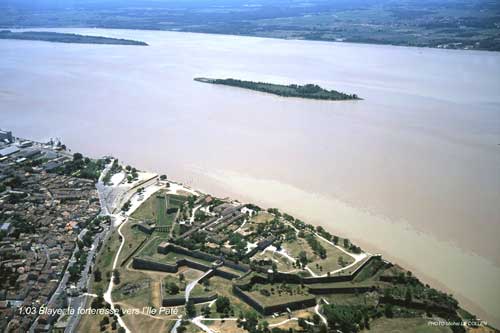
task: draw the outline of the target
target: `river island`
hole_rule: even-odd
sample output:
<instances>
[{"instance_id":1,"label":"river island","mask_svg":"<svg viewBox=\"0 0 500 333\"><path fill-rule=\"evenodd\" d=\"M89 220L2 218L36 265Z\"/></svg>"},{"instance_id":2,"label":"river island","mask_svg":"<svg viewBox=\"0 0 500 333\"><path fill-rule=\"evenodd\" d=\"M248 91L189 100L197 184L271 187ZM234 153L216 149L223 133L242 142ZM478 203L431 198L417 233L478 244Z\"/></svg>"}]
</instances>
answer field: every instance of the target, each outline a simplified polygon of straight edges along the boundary
<instances>
[{"instance_id":1,"label":"river island","mask_svg":"<svg viewBox=\"0 0 500 333\"><path fill-rule=\"evenodd\" d=\"M83 35L70 33L65 33L42 31L26 31L16 32L9 30L0 30L0 39L12 39L23 40L42 41L64 43L91 44L129 45L148 46L148 44L142 41L98 36Z\"/></svg>"},{"instance_id":2,"label":"river island","mask_svg":"<svg viewBox=\"0 0 500 333\"><path fill-rule=\"evenodd\" d=\"M310 84L300 85L294 84L286 85L260 82L248 81L230 78L225 79L201 78L194 78L195 81L204 83L225 85L235 87L268 93L284 97L292 97L310 99L339 101L340 100L362 100L355 94L348 94L334 90L327 90L315 84Z\"/></svg>"}]
</instances>

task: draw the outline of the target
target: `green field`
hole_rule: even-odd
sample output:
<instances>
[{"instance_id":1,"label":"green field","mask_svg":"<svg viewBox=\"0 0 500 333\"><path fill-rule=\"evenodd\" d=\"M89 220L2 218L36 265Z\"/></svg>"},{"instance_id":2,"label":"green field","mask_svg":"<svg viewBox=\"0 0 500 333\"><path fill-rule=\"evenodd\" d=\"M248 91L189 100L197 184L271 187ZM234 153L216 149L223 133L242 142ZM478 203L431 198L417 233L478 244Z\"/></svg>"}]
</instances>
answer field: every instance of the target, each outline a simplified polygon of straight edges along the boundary
<instances>
[{"instance_id":1,"label":"green field","mask_svg":"<svg viewBox=\"0 0 500 333\"><path fill-rule=\"evenodd\" d=\"M450 328L446 327L433 326L428 324L429 320L422 318L396 318L390 319L382 317L382 318L377 319L370 323L370 330L364 330L361 332L368 333L386 333L390 332L419 333L448 333L453 331Z\"/></svg>"},{"instance_id":2,"label":"green field","mask_svg":"<svg viewBox=\"0 0 500 333\"><path fill-rule=\"evenodd\" d=\"M157 248L159 244L165 241L166 240L158 236L153 236L144 246L137 254L137 256L143 257L141 256L152 257L156 255L163 256L165 255L159 254L157 252Z\"/></svg>"},{"instance_id":3,"label":"green field","mask_svg":"<svg viewBox=\"0 0 500 333\"><path fill-rule=\"evenodd\" d=\"M312 295L308 293L307 288L300 285L292 284L277 284L273 285L253 284L251 291L245 292L264 306L268 306L288 302L304 300L313 297ZM266 290L269 294L263 294Z\"/></svg>"},{"instance_id":4,"label":"green field","mask_svg":"<svg viewBox=\"0 0 500 333\"><path fill-rule=\"evenodd\" d=\"M143 283L144 285L138 288L131 293L127 294L123 291L123 286L126 284L122 282L117 286L114 287L112 294L113 300L119 302L125 300L129 302L134 299L140 300L140 303L144 302L144 304L148 304L147 300L151 298L151 289L150 285L152 281L149 279L138 279L133 282L136 283Z\"/></svg>"},{"instance_id":5,"label":"green field","mask_svg":"<svg viewBox=\"0 0 500 333\"><path fill-rule=\"evenodd\" d=\"M117 233L113 233L109 238L107 242L103 243L103 244L96 256L96 263L92 270L94 271L98 269L101 273L102 277L101 281L94 281L94 274L91 275L91 281L90 288L89 292L96 293L100 292L104 292L107 288L109 282L107 278L107 274L111 274L113 263L114 256L119 247L120 243L119 236Z\"/></svg>"},{"instance_id":6,"label":"green field","mask_svg":"<svg viewBox=\"0 0 500 333\"><path fill-rule=\"evenodd\" d=\"M337 248L319 238L317 238L321 245L326 249L327 257L323 259L316 255L313 256L311 263L308 264L308 267L317 274L319 275L334 271L342 268L354 262L354 259ZM340 265L339 258L343 258L344 266Z\"/></svg>"},{"instance_id":7,"label":"green field","mask_svg":"<svg viewBox=\"0 0 500 333\"><path fill-rule=\"evenodd\" d=\"M263 253L262 252L258 252L257 254L252 257L252 260L266 260L266 259L270 260L274 263L276 264L278 271L283 272L288 272L297 270L297 268L293 266L291 261L289 259L278 253L275 253L268 251Z\"/></svg>"},{"instance_id":8,"label":"green field","mask_svg":"<svg viewBox=\"0 0 500 333\"><path fill-rule=\"evenodd\" d=\"M125 244L120 253L118 261L118 265L121 265L124 260L132 253L134 252L141 243L143 241L149 236L138 229L133 227L134 223L135 222L129 221L121 228L121 231L126 240ZM148 245L147 241L145 245Z\"/></svg>"},{"instance_id":9,"label":"green field","mask_svg":"<svg viewBox=\"0 0 500 333\"><path fill-rule=\"evenodd\" d=\"M363 293L357 294L339 294L321 295L321 297L327 300L330 304L355 306L362 305L367 305L376 306L378 303L378 296L373 296L369 294Z\"/></svg>"},{"instance_id":10,"label":"green field","mask_svg":"<svg viewBox=\"0 0 500 333\"><path fill-rule=\"evenodd\" d=\"M187 199L186 197L176 195L166 194L164 192L160 191L146 200L131 216L134 220L141 221L154 221L158 227L171 227L175 219L177 212L175 211L168 212L172 209L179 209Z\"/></svg>"},{"instance_id":11,"label":"green field","mask_svg":"<svg viewBox=\"0 0 500 333\"><path fill-rule=\"evenodd\" d=\"M215 277L210 278L210 288L215 291L216 291L219 296L224 296L228 297L233 308L235 313L253 311L253 309L246 303L236 296L234 294L232 290L232 284L226 279L217 276L213 276Z\"/></svg>"},{"instance_id":12,"label":"green field","mask_svg":"<svg viewBox=\"0 0 500 333\"><path fill-rule=\"evenodd\" d=\"M342 258L344 263L344 267L352 263L354 259L337 248L317 237L317 239L321 245L325 248L327 257L323 259L314 252L305 239L301 238L297 238L296 240L288 242L282 244L282 246L292 257L297 258L299 257L299 253L303 251L305 252L309 262L307 266L316 274L321 275L337 270L343 267L339 262L339 258Z\"/></svg>"},{"instance_id":13,"label":"green field","mask_svg":"<svg viewBox=\"0 0 500 333\"><path fill-rule=\"evenodd\" d=\"M167 201L165 196L161 195L157 195L156 198L156 224L159 226L168 226L172 224L173 220L173 218L168 218L167 213Z\"/></svg>"},{"instance_id":14,"label":"green field","mask_svg":"<svg viewBox=\"0 0 500 333\"><path fill-rule=\"evenodd\" d=\"M160 263L175 264L178 260L185 259L203 264L210 267L212 264L211 262L200 259L185 255L172 252L168 252L170 253L164 254L156 253L149 256L143 258L153 260ZM142 252L141 255L142 257Z\"/></svg>"},{"instance_id":15,"label":"green field","mask_svg":"<svg viewBox=\"0 0 500 333\"><path fill-rule=\"evenodd\" d=\"M377 260L375 257L373 260L363 267L356 277L355 276L354 282L369 281L374 281L378 280L379 276L383 273L386 266L381 260Z\"/></svg>"}]
</instances>

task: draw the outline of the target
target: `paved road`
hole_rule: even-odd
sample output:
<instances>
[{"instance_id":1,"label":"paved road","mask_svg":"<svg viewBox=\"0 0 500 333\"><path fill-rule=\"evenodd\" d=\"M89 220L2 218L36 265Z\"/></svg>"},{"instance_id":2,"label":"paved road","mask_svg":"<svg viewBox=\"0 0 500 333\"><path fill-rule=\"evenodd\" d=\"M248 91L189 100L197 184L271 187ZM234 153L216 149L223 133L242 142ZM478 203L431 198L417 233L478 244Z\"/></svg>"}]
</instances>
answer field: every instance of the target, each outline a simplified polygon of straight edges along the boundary
<instances>
[{"instance_id":1,"label":"paved road","mask_svg":"<svg viewBox=\"0 0 500 333\"><path fill-rule=\"evenodd\" d=\"M89 271L93 264L95 257L97 253L97 249L99 244L110 232L111 228L107 225L102 232L94 236L94 241L88 253L87 261L83 271L81 277L77 283L77 288L83 293L84 289L88 290L91 278ZM85 308L87 301L88 295L80 295L76 297L72 297L68 299L69 305L72 309L75 309L75 314L68 319L68 323L64 333L70 333L75 332L81 316L78 312L78 309Z\"/></svg>"}]
</instances>

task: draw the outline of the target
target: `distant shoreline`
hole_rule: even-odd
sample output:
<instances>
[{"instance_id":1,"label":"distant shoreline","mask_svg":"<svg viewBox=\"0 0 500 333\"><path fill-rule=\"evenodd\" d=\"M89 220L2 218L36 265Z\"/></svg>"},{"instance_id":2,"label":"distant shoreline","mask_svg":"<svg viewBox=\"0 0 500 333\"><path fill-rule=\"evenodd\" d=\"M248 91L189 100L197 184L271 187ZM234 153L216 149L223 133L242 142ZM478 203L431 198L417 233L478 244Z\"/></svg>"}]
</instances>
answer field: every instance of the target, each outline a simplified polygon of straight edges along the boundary
<instances>
[{"instance_id":1,"label":"distant shoreline","mask_svg":"<svg viewBox=\"0 0 500 333\"><path fill-rule=\"evenodd\" d=\"M348 94L334 90L327 90L315 84L311 84L299 85L295 84L285 85L271 83L261 82L247 81L230 78L224 79L217 79L201 77L196 77L195 81L204 83L225 85L277 95L283 97L292 97L308 99L323 100L335 101L356 100L362 100L355 94Z\"/></svg>"},{"instance_id":2,"label":"distant shoreline","mask_svg":"<svg viewBox=\"0 0 500 333\"><path fill-rule=\"evenodd\" d=\"M309 39L276 37L277 36L264 36L249 34L236 34L212 32L200 31L191 31L176 29L165 29L122 27L78 26L45 26L35 26L34 27L22 26L0 28L0 31L5 30L18 31L23 32L34 31L38 32L50 30L92 29L109 30L141 31L160 32L167 32L191 34L198 34L222 36L235 37L243 37L267 39L277 40L305 42L327 43L330 44L349 44L370 46L391 47L418 49L424 49L454 52L466 51L471 53L475 52L500 53L500 50L478 49L449 48L421 45L411 45L395 43L390 43L363 41L339 40ZM150 45L144 42L145 45L149 46Z\"/></svg>"},{"instance_id":3,"label":"distant shoreline","mask_svg":"<svg viewBox=\"0 0 500 333\"><path fill-rule=\"evenodd\" d=\"M107 37L83 35L71 33L65 33L42 31L26 31L16 32L9 30L0 30L0 39L28 40L33 41L41 41L61 43L91 44L123 45L148 46L148 44L142 41L131 40L127 39L122 39Z\"/></svg>"}]
</instances>

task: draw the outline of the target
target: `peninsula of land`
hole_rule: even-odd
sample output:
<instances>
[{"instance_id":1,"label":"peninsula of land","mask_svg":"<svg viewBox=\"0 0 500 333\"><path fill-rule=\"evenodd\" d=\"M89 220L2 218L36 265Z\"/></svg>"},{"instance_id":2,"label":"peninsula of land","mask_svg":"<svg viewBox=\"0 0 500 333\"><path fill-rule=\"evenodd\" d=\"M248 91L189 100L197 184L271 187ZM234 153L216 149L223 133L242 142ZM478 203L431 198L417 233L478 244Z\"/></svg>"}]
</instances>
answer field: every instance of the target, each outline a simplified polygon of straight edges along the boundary
<instances>
[{"instance_id":1,"label":"peninsula of land","mask_svg":"<svg viewBox=\"0 0 500 333\"><path fill-rule=\"evenodd\" d=\"M8 30L0 30L0 39L8 39L29 40L53 42L66 43L95 44L129 45L148 46L148 44L142 41L96 36L83 35L68 33L64 33L40 31L31 31L15 32Z\"/></svg>"},{"instance_id":2,"label":"peninsula of land","mask_svg":"<svg viewBox=\"0 0 500 333\"><path fill-rule=\"evenodd\" d=\"M248 81L240 80L231 78L223 79L201 78L194 78L195 81L213 84L218 84L236 87L258 91L272 94L284 97L294 97L310 99L327 100L361 100L356 94L348 94L336 91L337 90L327 90L315 84L311 84L299 85L295 84L285 85L269 83Z\"/></svg>"}]
</instances>

